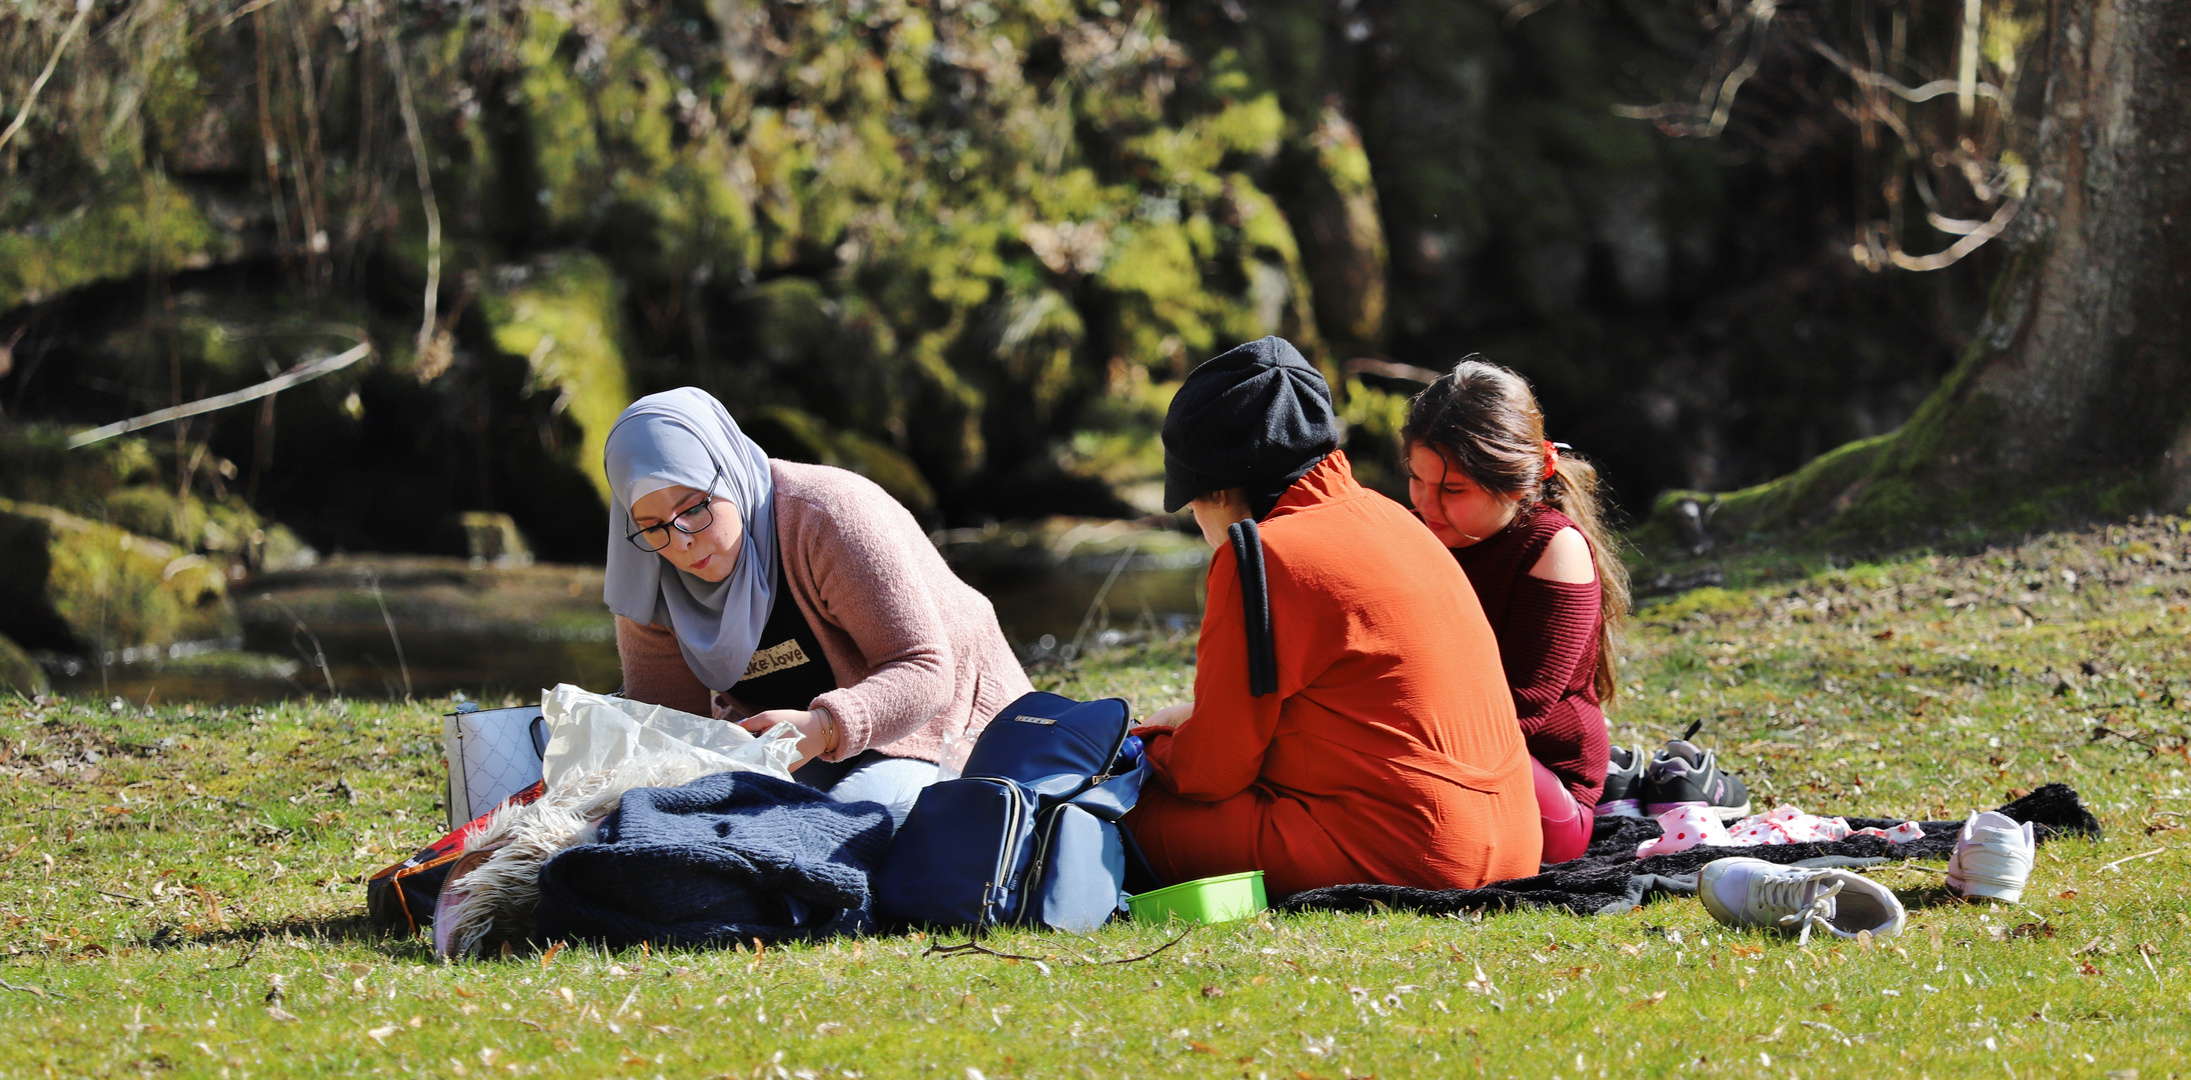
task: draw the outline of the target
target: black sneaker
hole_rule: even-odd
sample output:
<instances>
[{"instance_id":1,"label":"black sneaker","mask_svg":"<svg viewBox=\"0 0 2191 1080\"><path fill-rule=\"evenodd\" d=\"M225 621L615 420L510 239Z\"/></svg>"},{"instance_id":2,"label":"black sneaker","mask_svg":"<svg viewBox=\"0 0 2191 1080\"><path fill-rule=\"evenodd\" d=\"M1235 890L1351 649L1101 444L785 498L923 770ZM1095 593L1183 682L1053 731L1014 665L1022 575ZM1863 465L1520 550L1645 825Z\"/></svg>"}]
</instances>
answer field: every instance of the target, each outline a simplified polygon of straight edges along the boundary
<instances>
[{"instance_id":1,"label":"black sneaker","mask_svg":"<svg viewBox=\"0 0 2191 1080\"><path fill-rule=\"evenodd\" d=\"M1685 739L1673 739L1657 752L1644 772L1640 793L1645 812L1652 817L1684 805L1709 806L1722 821L1733 821L1749 815L1751 811L1750 797L1743 782L1717 767L1715 752L1698 747Z\"/></svg>"},{"instance_id":2,"label":"black sneaker","mask_svg":"<svg viewBox=\"0 0 2191 1080\"><path fill-rule=\"evenodd\" d=\"M1641 749L1612 746L1610 750L1610 761L1601 798L1595 808L1595 815L1643 818L1641 795L1645 758Z\"/></svg>"}]
</instances>

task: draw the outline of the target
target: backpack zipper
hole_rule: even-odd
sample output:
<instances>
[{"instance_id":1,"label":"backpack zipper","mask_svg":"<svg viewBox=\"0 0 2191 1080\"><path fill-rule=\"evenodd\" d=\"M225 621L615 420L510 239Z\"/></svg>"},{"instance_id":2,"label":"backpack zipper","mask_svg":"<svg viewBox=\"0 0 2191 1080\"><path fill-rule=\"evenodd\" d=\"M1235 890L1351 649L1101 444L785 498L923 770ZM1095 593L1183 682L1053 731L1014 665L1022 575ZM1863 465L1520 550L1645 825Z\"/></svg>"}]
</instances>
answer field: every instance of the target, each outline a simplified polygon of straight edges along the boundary
<instances>
[{"instance_id":1,"label":"backpack zipper","mask_svg":"<svg viewBox=\"0 0 2191 1080\"><path fill-rule=\"evenodd\" d=\"M1040 888L1048 862L1052 854L1053 843L1064 803L1053 806L1046 824L1039 818L1036 823L1036 840L1038 845L1027 870L1027 890L1022 903L1039 899L1035 890ZM1026 920L1027 912L1022 910L1019 921L1023 924Z\"/></svg>"},{"instance_id":2,"label":"backpack zipper","mask_svg":"<svg viewBox=\"0 0 2191 1080\"><path fill-rule=\"evenodd\" d=\"M989 916L993 909L1001 907L1010 894L1014 883L1007 877L1017 862L1021 841L1019 823L1026 817L1025 798L1018 784L1010 780L993 777L980 777L980 779L1000 785L1006 793L1008 806L1008 833L989 887L989 893L984 898L984 922L990 921Z\"/></svg>"},{"instance_id":3,"label":"backpack zipper","mask_svg":"<svg viewBox=\"0 0 2191 1080\"><path fill-rule=\"evenodd\" d=\"M1083 787L1075 793L1076 797L1122 774L1109 771L1118 764L1118 757L1123 748L1124 742L1130 735L1132 727L1130 705L1118 728L1118 734L1112 742L1100 774L1091 777Z\"/></svg>"}]
</instances>

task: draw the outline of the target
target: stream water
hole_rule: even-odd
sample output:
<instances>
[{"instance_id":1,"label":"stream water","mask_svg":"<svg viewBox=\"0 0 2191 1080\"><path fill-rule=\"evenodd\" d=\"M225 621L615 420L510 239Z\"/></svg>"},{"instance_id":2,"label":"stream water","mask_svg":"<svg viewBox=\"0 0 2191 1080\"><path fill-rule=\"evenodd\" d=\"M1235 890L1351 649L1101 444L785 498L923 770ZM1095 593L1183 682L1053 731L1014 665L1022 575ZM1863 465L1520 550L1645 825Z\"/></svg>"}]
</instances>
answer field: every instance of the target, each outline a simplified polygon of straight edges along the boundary
<instances>
[{"instance_id":1,"label":"stream water","mask_svg":"<svg viewBox=\"0 0 2191 1080\"><path fill-rule=\"evenodd\" d=\"M593 566L494 567L457 560L398 556L349 556L253 583L236 594L241 638L48 663L58 691L140 704L183 701L254 703L310 696L379 699L464 697L489 702L532 700L540 689L562 681L605 691L621 684L611 618L600 603L601 571ZM1062 656L1140 636L1180 632L1198 622L1208 551L1193 537L1118 523L1054 522L1031 527L939 533L938 544L959 576L992 599L1007 638L1024 658Z\"/></svg>"}]
</instances>

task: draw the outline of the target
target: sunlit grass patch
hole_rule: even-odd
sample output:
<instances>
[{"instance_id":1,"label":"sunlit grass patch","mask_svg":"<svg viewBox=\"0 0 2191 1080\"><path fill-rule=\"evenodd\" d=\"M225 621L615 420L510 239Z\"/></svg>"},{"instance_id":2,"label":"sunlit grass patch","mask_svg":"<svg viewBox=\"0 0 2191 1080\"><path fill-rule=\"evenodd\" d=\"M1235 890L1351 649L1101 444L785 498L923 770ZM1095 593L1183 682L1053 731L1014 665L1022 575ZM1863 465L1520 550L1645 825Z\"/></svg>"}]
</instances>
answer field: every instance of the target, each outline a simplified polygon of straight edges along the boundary
<instances>
[{"instance_id":1,"label":"sunlit grass patch","mask_svg":"<svg viewBox=\"0 0 2191 1080\"><path fill-rule=\"evenodd\" d=\"M454 966L435 963L420 942L382 938L363 921L359 876L415 850L441 828L437 704L315 702L245 709L85 700L0 705L0 1076L188 1075L971 1076L1661 1076L1677 1071L1732 1075L2165 1075L2185 1072L2191 988L2191 832L2187 538L2173 522L2148 522L1965 557L1917 556L1648 605L1633 627L1614 736L1631 744L1674 735L1693 721L1766 803L1844 814L1958 817L2054 779L2076 786L2110 831L2105 841L2047 844L2022 905L1969 907L1941 891L1937 863L1873 870L1912 907L1908 932L1870 946L1723 929L1688 900L1601 919L1522 911L1475 919L1313 914L1202 927L1149 959L1179 928L1122 924L1086 938L1010 931L987 943L1038 960L923 955L935 938L900 936L784 948L605 952L583 947ZM1121 694L1145 710L1192 694L1192 639L1146 641L1034 673L1040 686L1083 697Z\"/></svg>"}]
</instances>

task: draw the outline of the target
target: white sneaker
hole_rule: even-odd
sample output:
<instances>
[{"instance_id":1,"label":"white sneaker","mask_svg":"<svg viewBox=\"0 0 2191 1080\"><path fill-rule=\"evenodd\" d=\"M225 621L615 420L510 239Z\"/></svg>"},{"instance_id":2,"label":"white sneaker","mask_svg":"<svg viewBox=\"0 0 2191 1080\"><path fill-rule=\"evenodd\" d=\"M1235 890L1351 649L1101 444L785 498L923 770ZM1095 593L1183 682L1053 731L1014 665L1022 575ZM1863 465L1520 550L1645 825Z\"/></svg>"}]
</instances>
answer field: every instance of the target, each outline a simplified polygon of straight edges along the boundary
<instances>
[{"instance_id":1,"label":"white sneaker","mask_svg":"<svg viewBox=\"0 0 2191 1080\"><path fill-rule=\"evenodd\" d=\"M1967 819L1947 868L1946 885L1965 897L1991 899L2011 903L2019 902L2032 871L2035 857L2035 841L2032 824L2018 822L1996 811L1983 811Z\"/></svg>"},{"instance_id":2,"label":"white sneaker","mask_svg":"<svg viewBox=\"0 0 2191 1080\"><path fill-rule=\"evenodd\" d=\"M1887 889L1846 869L1785 866L1750 857L1732 857L1708 863L1699 873L1698 897L1718 922L1731 926L1768 926L1798 933L1799 943L1805 943L1814 925L1840 938L1852 938L1864 930L1881 939L1900 932L1907 916L1899 900Z\"/></svg>"}]
</instances>

